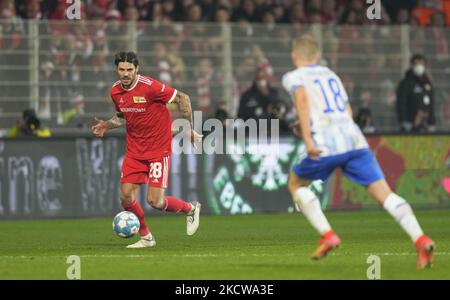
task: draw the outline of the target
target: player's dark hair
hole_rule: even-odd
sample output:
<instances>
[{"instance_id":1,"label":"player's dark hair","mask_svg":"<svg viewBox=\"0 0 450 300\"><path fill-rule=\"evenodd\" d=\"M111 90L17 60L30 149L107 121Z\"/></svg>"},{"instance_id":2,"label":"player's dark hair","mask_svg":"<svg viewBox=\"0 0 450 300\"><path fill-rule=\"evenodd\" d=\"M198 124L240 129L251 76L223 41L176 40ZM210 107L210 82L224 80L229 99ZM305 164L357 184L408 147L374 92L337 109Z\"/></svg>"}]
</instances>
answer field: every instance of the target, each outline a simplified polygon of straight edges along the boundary
<instances>
[{"instance_id":1,"label":"player's dark hair","mask_svg":"<svg viewBox=\"0 0 450 300\"><path fill-rule=\"evenodd\" d=\"M420 54L415 54L411 57L410 62L412 64L417 61L420 60L426 62L426 59L424 55Z\"/></svg>"},{"instance_id":2,"label":"player's dark hair","mask_svg":"<svg viewBox=\"0 0 450 300\"><path fill-rule=\"evenodd\" d=\"M135 52L120 52L115 55L115 65L118 66L118 64L122 62L125 62L132 63L136 68L139 64L138 58Z\"/></svg>"}]
</instances>

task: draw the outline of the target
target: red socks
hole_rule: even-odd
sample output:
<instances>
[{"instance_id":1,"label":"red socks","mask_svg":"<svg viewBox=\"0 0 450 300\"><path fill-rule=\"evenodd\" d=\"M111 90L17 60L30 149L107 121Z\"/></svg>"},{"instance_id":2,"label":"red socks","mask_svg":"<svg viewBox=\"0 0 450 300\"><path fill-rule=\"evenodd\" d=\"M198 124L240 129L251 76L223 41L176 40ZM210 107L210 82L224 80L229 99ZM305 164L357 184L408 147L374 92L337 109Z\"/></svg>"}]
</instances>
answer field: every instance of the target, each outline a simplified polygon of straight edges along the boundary
<instances>
[{"instance_id":1,"label":"red socks","mask_svg":"<svg viewBox=\"0 0 450 300\"><path fill-rule=\"evenodd\" d=\"M164 198L165 202L164 207L160 210L177 213L181 211L186 214L190 213L192 209L192 205L189 203L179 199L173 196L167 196ZM122 204L123 208L127 211L134 213L138 217L140 224L139 234L142 236L147 236L150 232L146 224L144 216L144 212L140 204L135 200L135 199L125 205Z\"/></svg>"},{"instance_id":2,"label":"red socks","mask_svg":"<svg viewBox=\"0 0 450 300\"><path fill-rule=\"evenodd\" d=\"M140 204L134 199L126 205L121 204L126 211L129 211L133 213L138 217L140 224L139 234L142 236L145 236L149 234L149 230L146 224L144 216L144 212Z\"/></svg>"},{"instance_id":3,"label":"red socks","mask_svg":"<svg viewBox=\"0 0 450 300\"><path fill-rule=\"evenodd\" d=\"M181 211L182 212L186 214L188 214L192 209L192 205L189 203L179 199L173 196L166 196L165 199L164 197L165 201L164 207L160 210L165 211L177 213Z\"/></svg>"}]
</instances>

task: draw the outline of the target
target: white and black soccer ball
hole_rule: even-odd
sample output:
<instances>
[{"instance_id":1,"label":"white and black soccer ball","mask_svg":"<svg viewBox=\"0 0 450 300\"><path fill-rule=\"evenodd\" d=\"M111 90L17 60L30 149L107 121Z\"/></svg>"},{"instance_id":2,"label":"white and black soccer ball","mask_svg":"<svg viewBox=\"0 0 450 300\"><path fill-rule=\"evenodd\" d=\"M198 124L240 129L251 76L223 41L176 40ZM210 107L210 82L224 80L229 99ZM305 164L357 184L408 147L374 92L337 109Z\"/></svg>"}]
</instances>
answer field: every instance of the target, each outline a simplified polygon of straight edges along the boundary
<instances>
[{"instance_id":1,"label":"white and black soccer ball","mask_svg":"<svg viewBox=\"0 0 450 300\"><path fill-rule=\"evenodd\" d=\"M138 233L140 227L140 223L136 215L131 212L127 211L122 211L115 216L112 223L113 229L118 236L124 238L129 238L133 236L137 233Z\"/></svg>"}]
</instances>

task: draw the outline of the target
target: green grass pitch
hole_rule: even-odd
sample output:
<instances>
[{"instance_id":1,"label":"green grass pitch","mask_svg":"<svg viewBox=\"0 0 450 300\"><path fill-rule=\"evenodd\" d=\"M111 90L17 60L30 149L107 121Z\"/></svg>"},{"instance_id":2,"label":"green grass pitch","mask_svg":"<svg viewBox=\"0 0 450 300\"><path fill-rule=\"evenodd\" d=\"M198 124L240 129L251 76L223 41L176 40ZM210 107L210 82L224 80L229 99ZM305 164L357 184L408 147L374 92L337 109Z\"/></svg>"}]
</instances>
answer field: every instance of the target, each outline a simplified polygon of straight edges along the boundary
<instances>
[{"instance_id":1,"label":"green grass pitch","mask_svg":"<svg viewBox=\"0 0 450 300\"><path fill-rule=\"evenodd\" d=\"M316 244L318 237L301 214L279 214L236 216L202 216L199 230L195 236L190 237L185 234L185 219L183 215L146 218L157 241L157 247L142 249L124 249L127 244L134 242L137 238L123 239L115 236L111 227L112 218L18 221L0 221L0 279L66 279L66 272L69 265L66 260L69 255L79 255L81 262L81 279L320 279L367 279L368 255L379 255L381 262L381 279L450 279L450 210L437 211L417 211L416 215L425 231L435 240L437 247L434 264L431 270L416 270L416 255L411 242L389 215L383 212L332 212L327 214L330 221L342 240L342 246L323 260L313 262L309 257Z\"/></svg>"}]
</instances>

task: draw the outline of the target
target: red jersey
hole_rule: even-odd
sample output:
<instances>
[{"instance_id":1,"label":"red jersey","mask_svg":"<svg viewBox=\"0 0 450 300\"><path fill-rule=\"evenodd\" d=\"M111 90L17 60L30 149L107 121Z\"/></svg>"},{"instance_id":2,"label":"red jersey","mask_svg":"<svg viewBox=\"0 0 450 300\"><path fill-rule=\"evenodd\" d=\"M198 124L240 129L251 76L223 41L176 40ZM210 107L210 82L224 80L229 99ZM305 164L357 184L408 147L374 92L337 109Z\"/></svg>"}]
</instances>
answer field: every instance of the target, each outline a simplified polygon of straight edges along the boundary
<instances>
[{"instance_id":1,"label":"red jersey","mask_svg":"<svg viewBox=\"0 0 450 300\"><path fill-rule=\"evenodd\" d=\"M111 89L110 95L115 105L117 111L123 113L126 123L126 155L135 159L146 160L161 157L165 154L171 152L172 133L171 118L165 103L172 102L178 91L149 77L138 75L135 83L128 89L124 89L118 80Z\"/></svg>"}]
</instances>

